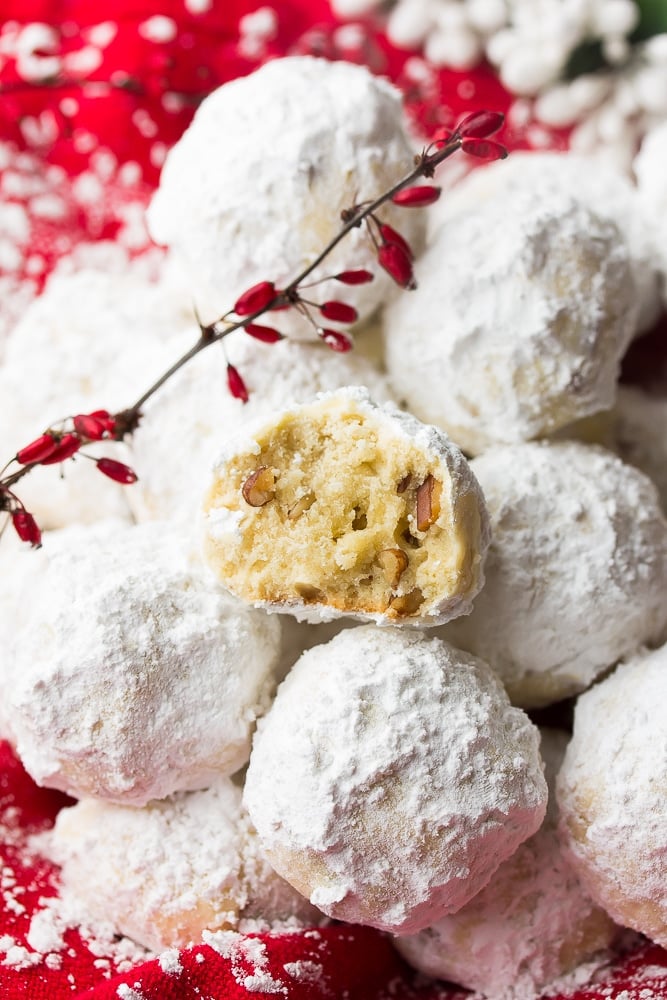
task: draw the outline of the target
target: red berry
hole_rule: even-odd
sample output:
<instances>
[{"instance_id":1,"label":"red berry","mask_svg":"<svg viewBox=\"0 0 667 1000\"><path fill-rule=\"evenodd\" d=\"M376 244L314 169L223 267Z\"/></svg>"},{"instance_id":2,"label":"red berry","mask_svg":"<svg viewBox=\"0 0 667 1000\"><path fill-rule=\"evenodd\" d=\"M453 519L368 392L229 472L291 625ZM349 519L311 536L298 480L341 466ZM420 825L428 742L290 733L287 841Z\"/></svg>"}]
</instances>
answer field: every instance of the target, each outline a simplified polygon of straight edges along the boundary
<instances>
[{"instance_id":1,"label":"red berry","mask_svg":"<svg viewBox=\"0 0 667 1000\"><path fill-rule=\"evenodd\" d=\"M334 300L326 302L319 306L320 311L324 317L335 322L352 323L356 321L358 317L357 309L345 303Z\"/></svg>"},{"instance_id":2,"label":"red berry","mask_svg":"<svg viewBox=\"0 0 667 1000\"><path fill-rule=\"evenodd\" d=\"M378 260L381 265L398 285L406 289L412 290L416 288L411 259L402 247L395 243L385 243L378 249Z\"/></svg>"},{"instance_id":3,"label":"red berry","mask_svg":"<svg viewBox=\"0 0 667 1000\"><path fill-rule=\"evenodd\" d=\"M352 349L353 344L349 337L337 331L329 329L320 329L319 335L329 348L337 352L344 353Z\"/></svg>"},{"instance_id":4,"label":"red berry","mask_svg":"<svg viewBox=\"0 0 667 1000\"><path fill-rule=\"evenodd\" d=\"M253 286L244 292L237 300L232 310L239 316L244 316L251 315L266 307L277 294L274 284L272 282L264 281Z\"/></svg>"},{"instance_id":5,"label":"red berry","mask_svg":"<svg viewBox=\"0 0 667 1000\"><path fill-rule=\"evenodd\" d=\"M248 391L244 381L236 368L228 362L227 367L227 380L229 391L234 398L240 399L244 404L249 400Z\"/></svg>"},{"instance_id":6,"label":"red berry","mask_svg":"<svg viewBox=\"0 0 667 1000\"><path fill-rule=\"evenodd\" d=\"M39 547L41 544L41 532L33 516L23 508L12 511L11 516L13 527L21 540L29 543L34 547Z\"/></svg>"},{"instance_id":7,"label":"red berry","mask_svg":"<svg viewBox=\"0 0 667 1000\"><path fill-rule=\"evenodd\" d=\"M52 454L58 446L58 440L51 434L47 432L36 439L28 445L18 451L16 455L16 461L23 465L42 462Z\"/></svg>"},{"instance_id":8,"label":"red berry","mask_svg":"<svg viewBox=\"0 0 667 1000\"><path fill-rule=\"evenodd\" d=\"M407 241L401 234L392 227L387 224L381 224L379 228L383 242L387 244L395 244L401 248L411 261L414 257L412 249Z\"/></svg>"},{"instance_id":9,"label":"red berry","mask_svg":"<svg viewBox=\"0 0 667 1000\"><path fill-rule=\"evenodd\" d=\"M343 271L333 277L344 284L353 285L361 284L373 281L374 275L370 271L362 269Z\"/></svg>"},{"instance_id":10,"label":"red berry","mask_svg":"<svg viewBox=\"0 0 667 1000\"><path fill-rule=\"evenodd\" d=\"M412 187L405 188L397 192L391 199L393 203L402 207L421 207L429 205L433 203L439 199L441 192L441 188L433 185L421 185Z\"/></svg>"},{"instance_id":11,"label":"red berry","mask_svg":"<svg viewBox=\"0 0 667 1000\"><path fill-rule=\"evenodd\" d=\"M111 436L115 433L115 419L106 409L100 409L91 412L89 415L104 424L106 429Z\"/></svg>"},{"instance_id":12,"label":"red berry","mask_svg":"<svg viewBox=\"0 0 667 1000\"><path fill-rule=\"evenodd\" d=\"M134 470L125 464L114 459L102 457L96 461L96 465L100 472L109 478L121 484L128 485L136 482L138 477Z\"/></svg>"},{"instance_id":13,"label":"red berry","mask_svg":"<svg viewBox=\"0 0 667 1000\"><path fill-rule=\"evenodd\" d=\"M42 460L41 464L46 465L55 464L66 460L74 455L79 449L81 445L81 441L76 434L68 433L63 435L56 448L48 458Z\"/></svg>"},{"instance_id":14,"label":"red berry","mask_svg":"<svg viewBox=\"0 0 667 1000\"><path fill-rule=\"evenodd\" d=\"M274 329L260 324L248 323L244 328L246 333L258 340L262 342L271 344L283 339L283 335Z\"/></svg>"},{"instance_id":15,"label":"red berry","mask_svg":"<svg viewBox=\"0 0 667 1000\"><path fill-rule=\"evenodd\" d=\"M505 116L501 112L487 111L482 111L474 112L463 118L456 130L462 138L468 138L485 139L500 129L503 125Z\"/></svg>"},{"instance_id":16,"label":"red berry","mask_svg":"<svg viewBox=\"0 0 667 1000\"><path fill-rule=\"evenodd\" d=\"M84 415L80 414L73 417L73 423L76 433L81 437L90 440L101 440L108 431L106 422L90 414Z\"/></svg>"},{"instance_id":17,"label":"red berry","mask_svg":"<svg viewBox=\"0 0 667 1000\"><path fill-rule=\"evenodd\" d=\"M471 139L464 139L461 144L461 149L466 153L485 160L495 160L507 158L508 153L507 149L499 143L492 140L469 138Z\"/></svg>"}]
</instances>

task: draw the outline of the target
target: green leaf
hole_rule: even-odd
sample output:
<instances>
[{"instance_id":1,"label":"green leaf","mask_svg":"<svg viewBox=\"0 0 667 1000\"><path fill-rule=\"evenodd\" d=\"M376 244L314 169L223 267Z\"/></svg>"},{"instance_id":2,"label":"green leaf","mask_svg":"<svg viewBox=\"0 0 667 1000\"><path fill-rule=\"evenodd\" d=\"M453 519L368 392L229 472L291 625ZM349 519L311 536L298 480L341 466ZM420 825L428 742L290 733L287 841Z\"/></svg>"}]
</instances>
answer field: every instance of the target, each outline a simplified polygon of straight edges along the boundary
<instances>
[{"instance_id":1,"label":"green leaf","mask_svg":"<svg viewBox=\"0 0 667 1000\"><path fill-rule=\"evenodd\" d=\"M571 80L583 74L592 73L603 68L608 70L609 66L604 57L601 43L597 39L583 42L572 51L563 71L563 75L566 80Z\"/></svg>"},{"instance_id":2,"label":"green leaf","mask_svg":"<svg viewBox=\"0 0 667 1000\"><path fill-rule=\"evenodd\" d=\"M633 43L644 40L654 35L667 32L667 0L635 0L640 12L640 20L630 39Z\"/></svg>"}]
</instances>

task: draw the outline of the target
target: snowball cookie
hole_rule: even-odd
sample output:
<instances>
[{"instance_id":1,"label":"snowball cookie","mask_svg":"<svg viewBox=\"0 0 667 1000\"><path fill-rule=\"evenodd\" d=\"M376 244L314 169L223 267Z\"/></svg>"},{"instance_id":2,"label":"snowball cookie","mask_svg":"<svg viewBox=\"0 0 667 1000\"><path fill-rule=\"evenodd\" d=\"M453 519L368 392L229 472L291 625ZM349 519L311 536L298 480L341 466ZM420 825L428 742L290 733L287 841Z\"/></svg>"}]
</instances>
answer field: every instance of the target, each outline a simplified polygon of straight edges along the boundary
<instances>
[{"instance_id":1,"label":"snowball cookie","mask_svg":"<svg viewBox=\"0 0 667 1000\"><path fill-rule=\"evenodd\" d=\"M661 313L660 276L650 218L644 209L638 191L628 178L611 160L569 152L528 152L514 151L507 159L489 164L471 172L430 209L429 227L459 215L459 224L463 224L462 215L492 201L501 202L518 190L529 191L537 201L543 200L547 191L567 195L591 210L599 217L616 223L627 246L634 285L634 295L639 306L636 333L649 329Z\"/></svg>"},{"instance_id":2,"label":"snowball cookie","mask_svg":"<svg viewBox=\"0 0 667 1000\"><path fill-rule=\"evenodd\" d=\"M31 304L7 340L4 368L0 372L0 452L7 458L42 434L47 426L72 415L104 408L112 412L129 407L176 358L200 336L189 300L175 290L171 281L149 282L141 271L122 273L85 270L77 273L53 276L41 297ZM18 494L44 530L80 522L91 523L103 517L129 516L128 496L134 487L121 486L100 473L94 463L79 456L64 464L62 477L57 466L37 467L16 486ZM107 441L85 447L86 454L131 462L124 446Z\"/></svg>"},{"instance_id":3,"label":"snowball cookie","mask_svg":"<svg viewBox=\"0 0 667 1000\"><path fill-rule=\"evenodd\" d=\"M335 353L319 341L315 343L287 339L272 345L262 344L240 330L225 338L225 355L216 347L203 351L175 375L146 406L144 416L131 441L132 464L140 473L140 480L127 496L138 520L191 516L199 509L214 461L225 439L259 416L266 416L291 402L305 402L318 392L353 384L365 385L378 402L390 399L386 378L377 368L357 352ZM249 393L247 404L232 397L226 383L226 358L241 372Z\"/></svg>"},{"instance_id":4,"label":"snowball cookie","mask_svg":"<svg viewBox=\"0 0 667 1000\"><path fill-rule=\"evenodd\" d=\"M575 442L531 443L494 449L470 463L483 489L490 512L492 540L485 569L486 582L470 616L448 626L442 633L448 640L487 660L503 680L513 702L527 708L543 706L585 690L601 672L645 643L658 642L667 622L667 603L664 592L667 579L667 525L653 484L641 473L606 450Z\"/></svg>"},{"instance_id":5,"label":"snowball cookie","mask_svg":"<svg viewBox=\"0 0 667 1000\"><path fill-rule=\"evenodd\" d=\"M633 164L638 186L639 193L647 223L653 227L657 257L663 280L663 301L667 307L667 179L665 175L665 158L667 154L667 123L663 122L647 133L643 141L639 152Z\"/></svg>"},{"instance_id":6,"label":"snowball cookie","mask_svg":"<svg viewBox=\"0 0 667 1000\"><path fill-rule=\"evenodd\" d=\"M224 777L206 791L181 793L139 809L86 799L59 813L48 846L48 854L62 866L62 896L79 899L92 919L111 921L115 930L156 951L200 942L203 930L237 929L243 919L258 919L265 930L288 920L292 925L320 923L323 916L272 870L241 802L241 789Z\"/></svg>"},{"instance_id":7,"label":"snowball cookie","mask_svg":"<svg viewBox=\"0 0 667 1000\"><path fill-rule=\"evenodd\" d=\"M284 287L312 262L341 228L341 211L382 194L412 169L414 152L405 130L400 92L364 67L306 57L275 59L250 75L225 84L202 102L190 127L167 156L159 187L148 209L148 226L155 241L169 246L183 259L200 314L209 323L228 311L242 292L263 279ZM354 229L314 272L315 279L353 268L376 270L376 253L364 227ZM357 308L362 318L383 302L393 284L383 272L369 284L345 288L345 300ZM422 213L383 207L382 220L397 227L417 249L425 223ZM336 281L318 286L319 301L340 297L342 286ZM290 328L307 329L303 320L289 311Z\"/></svg>"},{"instance_id":8,"label":"snowball cookie","mask_svg":"<svg viewBox=\"0 0 667 1000\"><path fill-rule=\"evenodd\" d=\"M467 612L483 581L482 563L488 543L488 526L483 497L464 457L443 433L390 406L376 406L363 388L349 388L319 395L314 402L293 406L257 423L226 443L213 474L213 482L204 504L204 544L207 561L223 584L246 601L313 621L327 620L342 614L386 624L435 625Z\"/></svg>"},{"instance_id":9,"label":"snowball cookie","mask_svg":"<svg viewBox=\"0 0 667 1000\"><path fill-rule=\"evenodd\" d=\"M627 252L616 225L595 215L572 197L548 189L537 198L533 191L508 191L503 199L490 201L458 218L446 221L417 265L418 292L396 298L385 311L386 366L395 390L415 415L444 428L462 448L476 454L495 443L513 443L548 434L569 423L613 404L620 359L635 329L637 306Z\"/></svg>"},{"instance_id":10,"label":"snowball cookie","mask_svg":"<svg viewBox=\"0 0 667 1000\"><path fill-rule=\"evenodd\" d=\"M246 778L244 800L272 866L289 882L329 916L399 933L411 933L460 908L484 886L498 866L539 827L544 815L547 794L539 755L537 730L522 711L511 707L499 681L484 663L416 630L387 630L368 625L341 632L328 643L305 652L279 688L275 702L258 729Z\"/></svg>"},{"instance_id":11,"label":"snowball cookie","mask_svg":"<svg viewBox=\"0 0 667 1000\"><path fill-rule=\"evenodd\" d=\"M539 831L519 846L516 852L499 867L485 888L458 912L444 917L416 935L400 936L395 939L395 947L412 966L429 975L450 980L495 1000L516 1000L536 997L553 980L569 973L581 964L612 945L618 930L609 916L590 900L561 849L557 834L557 811L553 800L555 779L569 736L558 730L541 730L541 748L550 798L546 818Z\"/></svg>"},{"instance_id":12,"label":"snowball cookie","mask_svg":"<svg viewBox=\"0 0 667 1000\"><path fill-rule=\"evenodd\" d=\"M644 653L617 668L616 672L579 698L575 711L574 732L558 780L558 796L562 819L560 826L574 865L591 896L619 923L641 932L665 948L667 941L667 740L664 705L667 686L667 646L663 646L651 653Z\"/></svg>"},{"instance_id":13,"label":"snowball cookie","mask_svg":"<svg viewBox=\"0 0 667 1000\"><path fill-rule=\"evenodd\" d=\"M621 385L619 389L615 407L612 412L613 420L614 449L624 460L640 469L656 484L663 511L667 514L667 397L650 395L639 388Z\"/></svg>"},{"instance_id":14,"label":"snowball cookie","mask_svg":"<svg viewBox=\"0 0 667 1000\"><path fill-rule=\"evenodd\" d=\"M187 541L169 524L157 522L118 530L81 530L79 543L52 556L31 596L31 618L16 640L7 701L19 756L36 782L82 797L93 796L138 806L176 791L204 788L220 774L231 774L247 761L255 719L266 708L273 689L273 667L278 657L279 624L231 599L203 568L187 561Z\"/></svg>"}]
</instances>

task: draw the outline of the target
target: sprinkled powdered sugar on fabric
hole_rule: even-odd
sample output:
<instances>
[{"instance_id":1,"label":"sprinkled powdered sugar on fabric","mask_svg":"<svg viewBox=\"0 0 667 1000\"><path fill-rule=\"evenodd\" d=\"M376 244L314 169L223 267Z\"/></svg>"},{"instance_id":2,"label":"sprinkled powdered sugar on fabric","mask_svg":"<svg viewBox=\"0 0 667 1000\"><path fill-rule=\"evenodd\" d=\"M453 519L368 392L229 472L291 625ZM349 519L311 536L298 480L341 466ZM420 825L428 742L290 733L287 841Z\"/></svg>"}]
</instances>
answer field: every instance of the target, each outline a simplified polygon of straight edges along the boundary
<instances>
[{"instance_id":1,"label":"sprinkled powdered sugar on fabric","mask_svg":"<svg viewBox=\"0 0 667 1000\"><path fill-rule=\"evenodd\" d=\"M202 940L230 962L232 973L237 983L247 989L262 993L288 995L288 985L271 975L268 969L268 958L265 945L262 941L241 935L232 931L220 931L215 933L204 931Z\"/></svg>"}]
</instances>

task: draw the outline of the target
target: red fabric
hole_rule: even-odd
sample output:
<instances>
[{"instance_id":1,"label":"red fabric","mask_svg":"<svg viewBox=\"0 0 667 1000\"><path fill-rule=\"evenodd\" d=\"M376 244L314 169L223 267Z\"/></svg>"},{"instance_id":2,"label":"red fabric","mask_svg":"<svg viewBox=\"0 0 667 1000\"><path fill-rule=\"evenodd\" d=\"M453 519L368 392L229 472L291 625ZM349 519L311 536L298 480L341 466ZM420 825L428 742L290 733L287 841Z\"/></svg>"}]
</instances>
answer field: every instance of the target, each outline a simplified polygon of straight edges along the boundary
<instances>
[{"instance_id":1,"label":"red fabric","mask_svg":"<svg viewBox=\"0 0 667 1000\"><path fill-rule=\"evenodd\" d=\"M483 107L507 111L511 100L488 69L482 67L472 74L432 71L417 81L409 66L411 54L394 50L380 31L365 23L354 38L339 35L326 0L279 0L276 34L253 47L240 43L239 19L263 6L258 0L213 0L210 10L193 14L198 5L180 0L113 0L109 6L82 0L3 0L0 30L0 191L3 200L29 213L29 233L9 232L17 259L3 258L4 309L13 315L37 292L57 261L85 241L114 238L127 227L127 208L145 204L156 182L164 152L184 130L200 98L222 82L251 71L263 61L290 52L307 52L364 63L394 79L404 91L407 109L426 136L440 126L449 126L465 112ZM0 743L0 822L2 869L0 930L0 997L37 1000L134 998L123 984L144 1000L215 1000L267 996L243 983L252 969L203 945L181 953L182 972L167 975L155 960L119 974L116 960L105 961L75 929L65 932L66 949L58 951L60 967L51 969L45 961L23 970L2 962L10 939L31 951L26 939L31 919L57 891L57 871L30 847L29 837L50 826L67 797L34 786L6 744ZM417 978L400 960L386 937L365 928L335 926L315 932L264 938L269 971L283 995L299 1000L343 998L350 1000L457 1000L463 992ZM620 961L606 985L574 993L567 1000L667 998L667 956L659 948L649 946ZM35 47L34 59L59 59L56 71L25 78L26 25L36 21L52 29ZM528 129L505 129L502 139L514 148L545 140L551 147L564 147L565 135L536 135ZM300 961L322 966L314 981L291 978L284 965ZM156 14L172 18L177 31L169 38L169 24L161 22L162 37L147 37L145 22ZM104 183L93 199L78 181L91 172ZM137 233L130 245L136 255L149 248L147 234ZM39 210L36 197L56 198L58 212ZM122 169L128 161L137 165L134 173Z\"/></svg>"}]
</instances>

